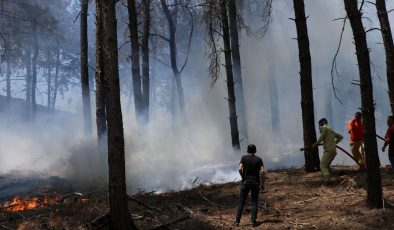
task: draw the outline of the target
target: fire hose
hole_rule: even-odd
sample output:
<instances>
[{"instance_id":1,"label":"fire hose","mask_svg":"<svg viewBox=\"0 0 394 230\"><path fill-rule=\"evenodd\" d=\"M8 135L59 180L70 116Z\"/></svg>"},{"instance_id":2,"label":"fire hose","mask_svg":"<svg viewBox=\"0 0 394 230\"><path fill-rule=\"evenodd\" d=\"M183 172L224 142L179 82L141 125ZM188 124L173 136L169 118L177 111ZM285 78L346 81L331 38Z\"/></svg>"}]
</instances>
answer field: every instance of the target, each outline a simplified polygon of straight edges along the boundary
<instances>
[{"instance_id":1,"label":"fire hose","mask_svg":"<svg viewBox=\"0 0 394 230\"><path fill-rule=\"evenodd\" d=\"M336 146L337 148L347 155L354 161L359 165L362 170L365 170L366 168L364 163L362 164L357 161L351 154L341 147L337 145Z\"/></svg>"},{"instance_id":2,"label":"fire hose","mask_svg":"<svg viewBox=\"0 0 394 230\"><path fill-rule=\"evenodd\" d=\"M377 134L376 133L376 138L377 136L380 140L385 141L385 139L379 135Z\"/></svg>"},{"instance_id":3,"label":"fire hose","mask_svg":"<svg viewBox=\"0 0 394 230\"><path fill-rule=\"evenodd\" d=\"M355 162L359 165L362 170L366 170L366 167L364 163L361 163L356 160L350 153L340 146L336 145L336 149L337 148L347 155L348 156ZM385 138L381 137L380 135L376 134L376 137L383 141L385 141ZM300 148L299 151L304 151L306 149L312 148L311 145L310 147ZM296 152L297 151L291 151L293 152L289 152L285 154L285 155ZM323 144L319 144L318 146L322 145Z\"/></svg>"},{"instance_id":4,"label":"fire hose","mask_svg":"<svg viewBox=\"0 0 394 230\"><path fill-rule=\"evenodd\" d=\"M355 162L359 165L362 170L365 170L366 169L365 165L360 163L347 151L343 148L337 145L336 144L336 148L337 148L347 155L348 156ZM304 151L306 149L311 148L313 147L307 147L305 148L301 148L300 151ZM321 145L320 143L319 146Z\"/></svg>"}]
</instances>

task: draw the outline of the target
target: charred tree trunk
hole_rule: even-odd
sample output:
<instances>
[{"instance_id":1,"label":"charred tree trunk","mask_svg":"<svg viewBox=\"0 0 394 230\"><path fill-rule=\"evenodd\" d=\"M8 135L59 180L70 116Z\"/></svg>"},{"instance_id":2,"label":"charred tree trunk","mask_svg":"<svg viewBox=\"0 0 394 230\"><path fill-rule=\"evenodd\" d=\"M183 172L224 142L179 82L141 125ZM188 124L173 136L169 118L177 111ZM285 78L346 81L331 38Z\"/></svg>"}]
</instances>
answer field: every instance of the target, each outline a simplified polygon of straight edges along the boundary
<instances>
[{"instance_id":1,"label":"charred tree trunk","mask_svg":"<svg viewBox=\"0 0 394 230\"><path fill-rule=\"evenodd\" d=\"M51 53L49 49L47 55L47 66L48 70L47 75L48 73L47 80L47 110L50 111L51 105L51 97L52 91L51 93L52 85L51 68L50 57L51 59Z\"/></svg>"},{"instance_id":2,"label":"charred tree trunk","mask_svg":"<svg viewBox=\"0 0 394 230\"><path fill-rule=\"evenodd\" d=\"M156 75L157 71L156 68L157 50L156 46L157 44L157 39L156 37L153 41L152 37L151 43L153 43L155 48L153 50L152 66L151 67L152 70L150 76L150 92L151 96L150 101L150 117L152 117L154 113L155 108L156 94L156 89L157 85L156 81Z\"/></svg>"},{"instance_id":3,"label":"charred tree trunk","mask_svg":"<svg viewBox=\"0 0 394 230\"><path fill-rule=\"evenodd\" d=\"M383 39L386 56L386 65L388 89L389 98L391 110L392 114L394 114L394 44L387 11L386 6L385 0L376 0L377 15L379 19L381 30L382 37Z\"/></svg>"},{"instance_id":4,"label":"charred tree trunk","mask_svg":"<svg viewBox=\"0 0 394 230\"><path fill-rule=\"evenodd\" d=\"M136 117L139 124L143 124L144 122L143 114L144 108L144 100L142 92L141 83L140 59L140 52L138 32L137 12L136 7L136 0L128 0L129 27L130 33L131 46L132 58L132 78L134 98L135 108Z\"/></svg>"},{"instance_id":5,"label":"charred tree trunk","mask_svg":"<svg viewBox=\"0 0 394 230\"><path fill-rule=\"evenodd\" d=\"M309 41L305 13L304 0L294 0L295 20L297 31L297 37L299 53L300 69L301 101L304 146L310 146L317 141L316 137L314 113L313 91L312 76L312 70L311 57L309 47ZM304 150L305 162L305 168L306 172L312 172L320 170L320 163L318 151L318 147L314 148L308 148Z\"/></svg>"},{"instance_id":6,"label":"charred tree trunk","mask_svg":"<svg viewBox=\"0 0 394 230\"><path fill-rule=\"evenodd\" d=\"M231 132L232 146L236 151L240 151L240 145L238 127L236 107L236 103L234 82L232 66L231 54L230 35L228 17L227 13L226 0L219 0L220 7L221 21L222 27L223 39L225 59L225 66L227 78L228 100L230 119L230 126Z\"/></svg>"},{"instance_id":7,"label":"charred tree trunk","mask_svg":"<svg viewBox=\"0 0 394 230\"><path fill-rule=\"evenodd\" d=\"M52 104L52 111L56 110L55 109L55 106L57 98L58 88L59 84L58 79L59 75L60 57L60 48L57 40L56 58L55 72L54 83L53 95Z\"/></svg>"},{"instance_id":8,"label":"charred tree trunk","mask_svg":"<svg viewBox=\"0 0 394 230\"><path fill-rule=\"evenodd\" d=\"M149 47L149 36L150 32L151 8L150 10L151 4L151 0L144 0L142 1L143 9L143 14L144 22L143 26L142 45L141 52L142 50L142 80L143 98L144 104L143 115L146 123L147 122L149 121L150 97L150 80Z\"/></svg>"},{"instance_id":9,"label":"charred tree trunk","mask_svg":"<svg viewBox=\"0 0 394 230\"><path fill-rule=\"evenodd\" d=\"M239 125L240 137L244 144L245 148L248 142L247 121L245 100L244 99L244 93L242 77L241 68L241 62L239 44L238 24L237 15L237 9L235 0L228 0L229 22L230 35L233 66L233 70L235 83L235 94L237 99L236 101L237 113L239 117Z\"/></svg>"},{"instance_id":10,"label":"charred tree trunk","mask_svg":"<svg viewBox=\"0 0 394 230\"><path fill-rule=\"evenodd\" d=\"M26 106L27 114L29 115L31 112L31 87L32 83L31 68L31 50L29 47L26 51L26 57L25 61L26 69Z\"/></svg>"},{"instance_id":11,"label":"charred tree trunk","mask_svg":"<svg viewBox=\"0 0 394 230\"><path fill-rule=\"evenodd\" d=\"M10 106L11 96L11 61L9 57L7 57L7 61L6 78L6 109L8 110Z\"/></svg>"},{"instance_id":12,"label":"charred tree trunk","mask_svg":"<svg viewBox=\"0 0 394 230\"><path fill-rule=\"evenodd\" d=\"M169 28L169 34L170 36L168 41L170 46L170 51L171 67L174 75L177 92L179 107L181 114L184 114L185 106L184 94L181 76L181 73L178 68L177 61L176 35L176 24L174 20L173 16L168 7L166 0L160 0L161 2L162 7L167 20ZM174 14L176 18L176 13L177 9L176 8ZM178 7L177 4L174 4L174 7Z\"/></svg>"},{"instance_id":13,"label":"charred tree trunk","mask_svg":"<svg viewBox=\"0 0 394 230\"><path fill-rule=\"evenodd\" d=\"M96 1L96 66L95 78L96 84L96 122L97 130L98 142L100 149L104 149L106 142L107 130L105 100L106 90L105 71L104 69L105 65L104 61L103 40L103 32L102 11L99 5L98 1Z\"/></svg>"},{"instance_id":14,"label":"charred tree trunk","mask_svg":"<svg viewBox=\"0 0 394 230\"><path fill-rule=\"evenodd\" d=\"M379 166L379 161L376 138L375 119L374 111L373 88L371 76L369 51L367 44L366 36L362 21L362 15L358 8L357 0L344 0L345 7L351 26L355 43L360 77L360 88L363 119L365 139L365 147L367 166L367 173L368 187L367 191L368 195L368 203L373 208L382 208L382 195L381 178Z\"/></svg>"},{"instance_id":15,"label":"charred tree trunk","mask_svg":"<svg viewBox=\"0 0 394 230\"><path fill-rule=\"evenodd\" d=\"M32 113L33 117L35 116L36 112L36 97L37 79L37 61L39 52L39 48L37 38L35 33L34 36L34 43L32 63L32 79L31 90L32 108Z\"/></svg>"},{"instance_id":16,"label":"charred tree trunk","mask_svg":"<svg viewBox=\"0 0 394 230\"><path fill-rule=\"evenodd\" d=\"M88 27L87 23L88 11L88 0L82 0L81 3L80 26L80 37L81 53L80 57L81 61L81 79L82 97L83 107L84 129L85 137L91 138L92 126L91 115L90 92L89 84L88 63L88 42L87 31Z\"/></svg>"},{"instance_id":17,"label":"charred tree trunk","mask_svg":"<svg viewBox=\"0 0 394 230\"><path fill-rule=\"evenodd\" d=\"M104 72L108 88L106 96L107 121L108 127L108 153L109 175L109 200L111 225L111 229L121 230L136 229L129 213L126 193L125 156L124 140L122 114L121 108L119 80L118 57L117 34L117 22L115 6L117 0L98 0L97 9L102 12L103 36L103 42L104 58L103 63L105 63Z\"/></svg>"}]
</instances>

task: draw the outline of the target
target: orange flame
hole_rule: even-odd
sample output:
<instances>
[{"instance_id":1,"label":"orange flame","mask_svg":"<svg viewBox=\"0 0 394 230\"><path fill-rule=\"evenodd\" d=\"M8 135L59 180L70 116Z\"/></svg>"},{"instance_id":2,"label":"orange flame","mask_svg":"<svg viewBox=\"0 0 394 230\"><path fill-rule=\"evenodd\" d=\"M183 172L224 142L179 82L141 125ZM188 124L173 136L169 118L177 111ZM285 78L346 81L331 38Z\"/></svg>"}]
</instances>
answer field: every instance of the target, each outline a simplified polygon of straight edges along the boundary
<instances>
[{"instance_id":1,"label":"orange flame","mask_svg":"<svg viewBox=\"0 0 394 230\"><path fill-rule=\"evenodd\" d=\"M17 212L22 211L29 210L42 207L46 207L55 203L58 203L59 198L49 198L48 196L44 196L44 199L40 202L39 198L37 197L33 197L31 198L27 196L24 198L19 198L19 196L15 196L12 200L4 203L1 207L3 209L8 212Z\"/></svg>"},{"instance_id":2,"label":"orange flame","mask_svg":"<svg viewBox=\"0 0 394 230\"><path fill-rule=\"evenodd\" d=\"M19 196L15 196L11 201L7 202L4 203L2 207L7 211L10 212L14 212L23 211L36 208L39 205L37 196L32 198L33 199L29 199L29 197L26 197L22 199L19 198Z\"/></svg>"}]
</instances>

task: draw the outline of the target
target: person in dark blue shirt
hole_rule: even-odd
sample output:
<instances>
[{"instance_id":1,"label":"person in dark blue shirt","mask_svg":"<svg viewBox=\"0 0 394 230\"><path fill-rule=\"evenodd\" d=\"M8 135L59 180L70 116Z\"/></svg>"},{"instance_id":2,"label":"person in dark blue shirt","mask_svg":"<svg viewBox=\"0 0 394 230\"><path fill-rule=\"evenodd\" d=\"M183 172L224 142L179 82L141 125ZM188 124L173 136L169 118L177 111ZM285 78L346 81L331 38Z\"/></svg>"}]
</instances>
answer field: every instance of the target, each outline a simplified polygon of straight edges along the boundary
<instances>
[{"instance_id":1,"label":"person in dark blue shirt","mask_svg":"<svg viewBox=\"0 0 394 230\"><path fill-rule=\"evenodd\" d=\"M239 164L239 172L242 178L240 194L240 201L237 213L236 220L236 226L239 226L240 221L244 208L247 196L251 191L252 205L252 209L251 220L253 226L257 226L257 222L258 202L259 190L264 190L264 167L262 159L258 156L255 155L257 151L255 145L251 144L247 146L247 155L242 156L241 160Z\"/></svg>"}]
</instances>

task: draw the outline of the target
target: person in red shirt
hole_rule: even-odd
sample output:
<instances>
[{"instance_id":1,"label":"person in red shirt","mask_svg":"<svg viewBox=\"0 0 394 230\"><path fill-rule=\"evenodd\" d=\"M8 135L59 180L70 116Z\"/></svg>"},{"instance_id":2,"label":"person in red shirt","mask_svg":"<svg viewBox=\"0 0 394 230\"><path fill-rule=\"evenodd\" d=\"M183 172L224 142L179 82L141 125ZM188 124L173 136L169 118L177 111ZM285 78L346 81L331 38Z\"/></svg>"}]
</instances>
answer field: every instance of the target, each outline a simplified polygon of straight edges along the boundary
<instances>
[{"instance_id":1,"label":"person in red shirt","mask_svg":"<svg viewBox=\"0 0 394 230\"><path fill-rule=\"evenodd\" d=\"M393 170L394 172L394 118L393 116L389 116L387 122L388 128L385 137L385 142L382 148L383 153L388 144L389 148L388 155Z\"/></svg>"},{"instance_id":2,"label":"person in red shirt","mask_svg":"<svg viewBox=\"0 0 394 230\"><path fill-rule=\"evenodd\" d=\"M348 127L348 132L350 135L350 145L352 154L355 160L359 162L361 165L365 165L364 135L364 129L362 121L362 113L360 112L356 112L355 114L355 118L349 122Z\"/></svg>"}]
</instances>

